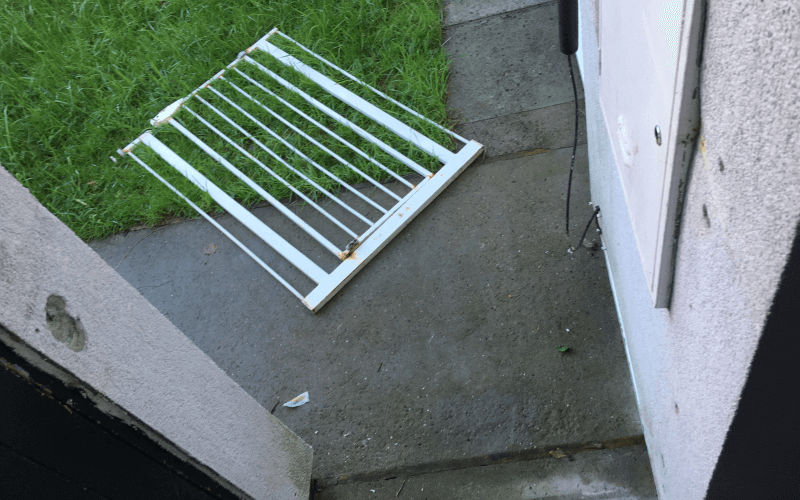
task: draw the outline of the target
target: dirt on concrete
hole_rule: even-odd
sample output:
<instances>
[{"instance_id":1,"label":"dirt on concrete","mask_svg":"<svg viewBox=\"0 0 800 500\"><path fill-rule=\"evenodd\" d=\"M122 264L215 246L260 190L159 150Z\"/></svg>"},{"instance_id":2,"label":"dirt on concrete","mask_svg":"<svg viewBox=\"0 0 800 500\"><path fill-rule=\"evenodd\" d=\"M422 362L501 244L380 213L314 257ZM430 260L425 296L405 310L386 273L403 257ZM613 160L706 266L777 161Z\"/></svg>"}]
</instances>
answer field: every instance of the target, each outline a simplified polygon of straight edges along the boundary
<instances>
[{"instance_id":1,"label":"dirt on concrete","mask_svg":"<svg viewBox=\"0 0 800 500\"><path fill-rule=\"evenodd\" d=\"M343 483L317 492L313 500L381 500L385 499L422 500L482 500L489 499L568 500L591 499L622 500L657 500L646 448L641 445L619 449L596 451L560 457L554 456L538 460L499 464L487 466L462 468L428 474L404 475L373 480Z\"/></svg>"}]
</instances>

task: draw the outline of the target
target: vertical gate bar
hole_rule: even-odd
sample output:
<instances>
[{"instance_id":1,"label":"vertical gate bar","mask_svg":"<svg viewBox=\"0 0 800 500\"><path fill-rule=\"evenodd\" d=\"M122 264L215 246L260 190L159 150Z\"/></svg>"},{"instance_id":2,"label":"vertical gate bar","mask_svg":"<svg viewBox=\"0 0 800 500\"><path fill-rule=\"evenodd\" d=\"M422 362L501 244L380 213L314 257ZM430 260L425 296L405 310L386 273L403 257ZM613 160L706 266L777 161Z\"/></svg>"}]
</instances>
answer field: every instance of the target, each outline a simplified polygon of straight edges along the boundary
<instances>
[{"instance_id":1,"label":"vertical gate bar","mask_svg":"<svg viewBox=\"0 0 800 500\"><path fill-rule=\"evenodd\" d=\"M237 68L232 68L238 73L245 78L251 83L286 106L293 111L331 136L350 149L380 168L413 190L414 186L396 173L379 162L357 147L352 144L329 129L267 88Z\"/></svg>"},{"instance_id":2,"label":"vertical gate bar","mask_svg":"<svg viewBox=\"0 0 800 500\"><path fill-rule=\"evenodd\" d=\"M313 52L292 38L280 31L274 31L276 33L292 42L304 51L317 59L340 72L351 80L368 88L375 93L391 102L411 114L435 126L441 130L465 144L470 142L454 132L447 129L439 124L410 108L397 101L389 96L352 75L348 72L319 55ZM265 41L268 37L267 35L264 39Z\"/></svg>"},{"instance_id":3,"label":"vertical gate bar","mask_svg":"<svg viewBox=\"0 0 800 500\"><path fill-rule=\"evenodd\" d=\"M280 276L236 238L212 218L189 199L174 187L134 154L129 151L127 154L160 181L181 198L194 209L211 224L220 231L264 269L284 286L293 294L302 301L305 298L293 287ZM123 155L122 150L119 155Z\"/></svg>"},{"instance_id":4,"label":"vertical gate bar","mask_svg":"<svg viewBox=\"0 0 800 500\"><path fill-rule=\"evenodd\" d=\"M269 134L307 162L322 172L327 176L338 183L364 201L368 203L381 212L386 213L385 209L356 190L351 186L313 160L268 127L239 106L215 88L209 86L208 89L244 115L263 130ZM359 216L358 212L353 211L353 213ZM369 218L365 220L370 224Z\"/></svg>"},{"instance_id":5,"label":"vertical gate bar","mask_svg":"<svg viewBox=\"0 0 800 500\"><path fill-rule=\"evenodd\" d=\"M169 148L147 131L140 139L163 159L194 184L202 190L206 192L223 208L312 280L318 283L329 275L326 272L270 228L258 219Z\"/></svg>"},{"instance_id":6,"label":"vertical gate bar","mask_svg":"<svg viewBox=\"0 0 800 500\"><path fill-rule=\"evenodd\" d=\"M373 143L385 152L421 175L427 176L431 173L426 169L363 129L345 118L341 115L323 104L256 61L249 56L245 56L244 60L256 66L286 88L296 93L309 103L336 121L352 130L369 142Z\"/></svg>"},{"instance_id":7,"label":"vertical gate bar","mask_svg":"<svg viewBox=\"0 0 800 500\"><path fill-rule=\"evenodd\" d=\"M398 201L402 198L396 195L374 179L354 166L322 144L268 107L226 78L221 78L236 90L253 102L259 106L292 130L333 157L343 165L347 167Z\"/></svg>"},{"instance_id":8,"label":"vertical gate bar","mask_svg":"<svg viewBox=\"0 0 800 500\"><path fill-rule=\"evenodd\" d=\"M182 108L186 110L210 129L221 138L233 146L239 151L250 159L302 199L309 204L345 232L352 237L357 237L355 233L296 188L236 143L226 135L220 131L192 110L187 105Z\"/></svg>"},{"instance_id":9,"label":"vertical gate bar","mask_svg":"<svg viewBox=\"0 0 800 500\"><path fill-rule=\"evenodd\" d=\"M328 92L346 104L390 130L400 137L414 144L423 151L432 156L436 157L443 163L450 162L455 155L445 148L418 131L393 117L384 111L358 96L277 47L266 41L259 41L256 45L259 49L268 53L281 63L295 70L313 81Z\"/></svg>"},{"instance_id":10,"label":"vertical gate bar","mask_svg":"<svg viewBox=\"0 0 800 500\"><path fill-rule=\"evenodd\" d=\"M217 108L198 95L195 97L239 131L247 138L252 141L276 160L301 178L326 195L333 201L358 218L371 227L373 223L344 202L304 174L292 166L284 160L277 154L223 113Z\"/></svg>"},{"instance_id":11,"label":"vertical gate bar","mask_svg":"<svg viewBox=\"0 0 800 500\"><path fill-rule=\"evenodd\" d=\"M168 122L215 160L220 163L234 175L244 182L284 215L311 236L334 255L338 257L342 250L338 249L335 245L290 210L239 170L227 160L181 124L174 118Z\"/></svg>"}]
</instances>

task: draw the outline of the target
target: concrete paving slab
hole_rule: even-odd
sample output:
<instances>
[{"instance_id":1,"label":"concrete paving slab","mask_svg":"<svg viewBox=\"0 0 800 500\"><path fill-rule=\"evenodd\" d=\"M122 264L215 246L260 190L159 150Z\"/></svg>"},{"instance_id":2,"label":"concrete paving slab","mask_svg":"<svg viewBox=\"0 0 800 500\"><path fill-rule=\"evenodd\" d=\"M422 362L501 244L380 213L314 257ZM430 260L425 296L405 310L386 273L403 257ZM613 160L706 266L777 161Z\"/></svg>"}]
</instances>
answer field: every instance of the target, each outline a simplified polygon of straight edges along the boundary
<instances>
[{"instance_id":1,"label":"concrete paving slab","mask_svg":"<svg viewBox=\"0 0 800 500\"><path fill-rule=\"evenodd\" d=\"M456 127L456 132L465 137L471 138L485 145L487 157L495 157L525 151L532 151L538 149L558 149L572 146L575 132L574 101L534 110L464 124ZM586 131L583 99L579 99L579 117L578 144L586 144Z\"/></svg>"},{"instance_id":2,"label":"concrete paving slab","mask_svg":"<svg viewBox=\"0 0 800 500\"><path fill-rule=\"evenodd\" d=\"M552 445L607 440L642 433L603 256L585 249L569 255L590 215L586 146L579 147L573 195L572 237L564 237L564 203L571 148L470 167L315 316L207 222L199 220L112 237L90 244L98 253L259 402L314 448L313 478L329 479L351 474L438 463L500 453L516 453ZM225 215L217 220L255 248L254 237ZM295 409L278 405L308 390L311 402ZM274 218L274 208L259 208L253 212L262 219ZM213 255L203 253L209 242L218 245ZM557 345L570 345L570 353L559 353Z\"/></svg>"},{"instance_id":3,"label":"concrete paving slab","mask_svg":"<svg viewBox=\"0 0 800 500\"><path fill-rule=\"evenodd\" d=\"M535 5L551 2L553 0L444 0L442 4L444 15L444 26L448 26L470 21Z\"/></svg>"},{"instance_id":4,"label":"concrete paving slab","mask_svg":"<svg viewBox=\"0 0 800 500\"><path fill-rule=\"evenodd\" d=\"M396 500L473 500L497 499L556 500L599 499L610 500L657 500L657 493L654 486L646 446L629 447L581 453L560 458L549 458L481 467L472 467L434 473L378 479L371 481L346 483L330 487L316 493L314 500Z\"/></svg>"},{"instance_id":5,"label":"concrete paving slab","mask_svg":"<svg viewBox=\"0 0 800 500\"><path fill-rule=\"evenodd\" d=\"M448 104L454 117L463 124L547 107L574 101L567 59L559 50L557 14L557 6L554 1L445 28L443 32L444 47L451 59ZM577 66L573 63L578 95L584 95Z\"/></svg>"}]
</instances>

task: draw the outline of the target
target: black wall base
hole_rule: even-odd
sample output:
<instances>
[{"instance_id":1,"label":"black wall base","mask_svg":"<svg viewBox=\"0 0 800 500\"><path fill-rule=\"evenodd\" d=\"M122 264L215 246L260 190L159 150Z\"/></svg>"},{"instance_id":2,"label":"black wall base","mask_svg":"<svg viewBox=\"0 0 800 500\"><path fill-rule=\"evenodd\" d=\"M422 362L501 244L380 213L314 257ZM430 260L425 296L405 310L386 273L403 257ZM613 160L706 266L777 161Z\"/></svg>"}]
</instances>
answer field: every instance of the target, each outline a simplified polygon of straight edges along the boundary
<instances>
[{"instance_id":1,"label":"black wall base","mask_svg":"<svg viewBox=\"0 0 800 500\"><path fill-rule=\"evenodd\" d=\"M27 362L4 343L0 343L0 498L17 500L28 499L193 499L202 500L239 498L193 465L173 455L138 429L97 409L83 394L82 389L71 387ZM0 331L4 337L13 339L14 335L0 325Z\"/></svg>"},{"instance_id":2,"label":"black wall base","mask_svg":"<svg viewBox=\"0 0 800 500\"><path fill-rule=\"evenodd\" d=\"M800 359L800 228L799 224L787 264L783 273L745 384L738 407L707 491L706 500L760 499L758 500L800 498L800 418L798 390Z\"/></svg>"}]
</instances>

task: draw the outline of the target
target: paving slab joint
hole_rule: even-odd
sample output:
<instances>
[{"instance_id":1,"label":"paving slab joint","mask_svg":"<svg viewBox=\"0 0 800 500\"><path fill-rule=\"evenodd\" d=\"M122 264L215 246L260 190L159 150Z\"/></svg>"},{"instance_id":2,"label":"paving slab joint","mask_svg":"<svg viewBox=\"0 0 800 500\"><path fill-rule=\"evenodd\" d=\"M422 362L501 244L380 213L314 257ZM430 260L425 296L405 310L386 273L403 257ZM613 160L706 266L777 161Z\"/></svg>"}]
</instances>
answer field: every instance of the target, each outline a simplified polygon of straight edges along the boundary
<instances>
[{"instance_id":1,"label":"paving slab joint","mask_svg":"<svg viewBox=\"0 0 800 500\"><path fill-rule=\"evenodd\" d=\"M553 1L544 2L515 9L496 13L455 23L443 25L443 32L451 28L471 23L484 21L491 18L520 12L553 5L557 0L551 0ZM444 18L444 10L442 9L441 14Z\"/></svg>"},{"instance_id":2,"label":"paving slab joint","mask_svg":"<svg viewBox=\"0 0 800 500\"><path fill-rule=\"evenodd\" d=\"M537 148L533 150L526 150L513 153L510 153L492 157L485 158L481 163L484 165L495 163L502 161L511 160L528 156L539 154L548 153L552 151L552 149L542 148Z\"/></svg>"},{"instance_id":3,"label":"paving slab joint","mask_svg":"<svg viewBox=\"0 0 800 500\"><path fill-rule=\"evenodd\" d=\"M572 460L573 455L584 452L645 445L644 435L635 435L601 441L592 441L548 446L509 452L504 452L460 459L456 459L398 467L396 468L322 478L312 478L312 491L319 492L327 488L345 483L365 482L383 479L407 478L420 475L450 471L473 467L493 465L550 458Z\"/></svg>"}]
</instances>

